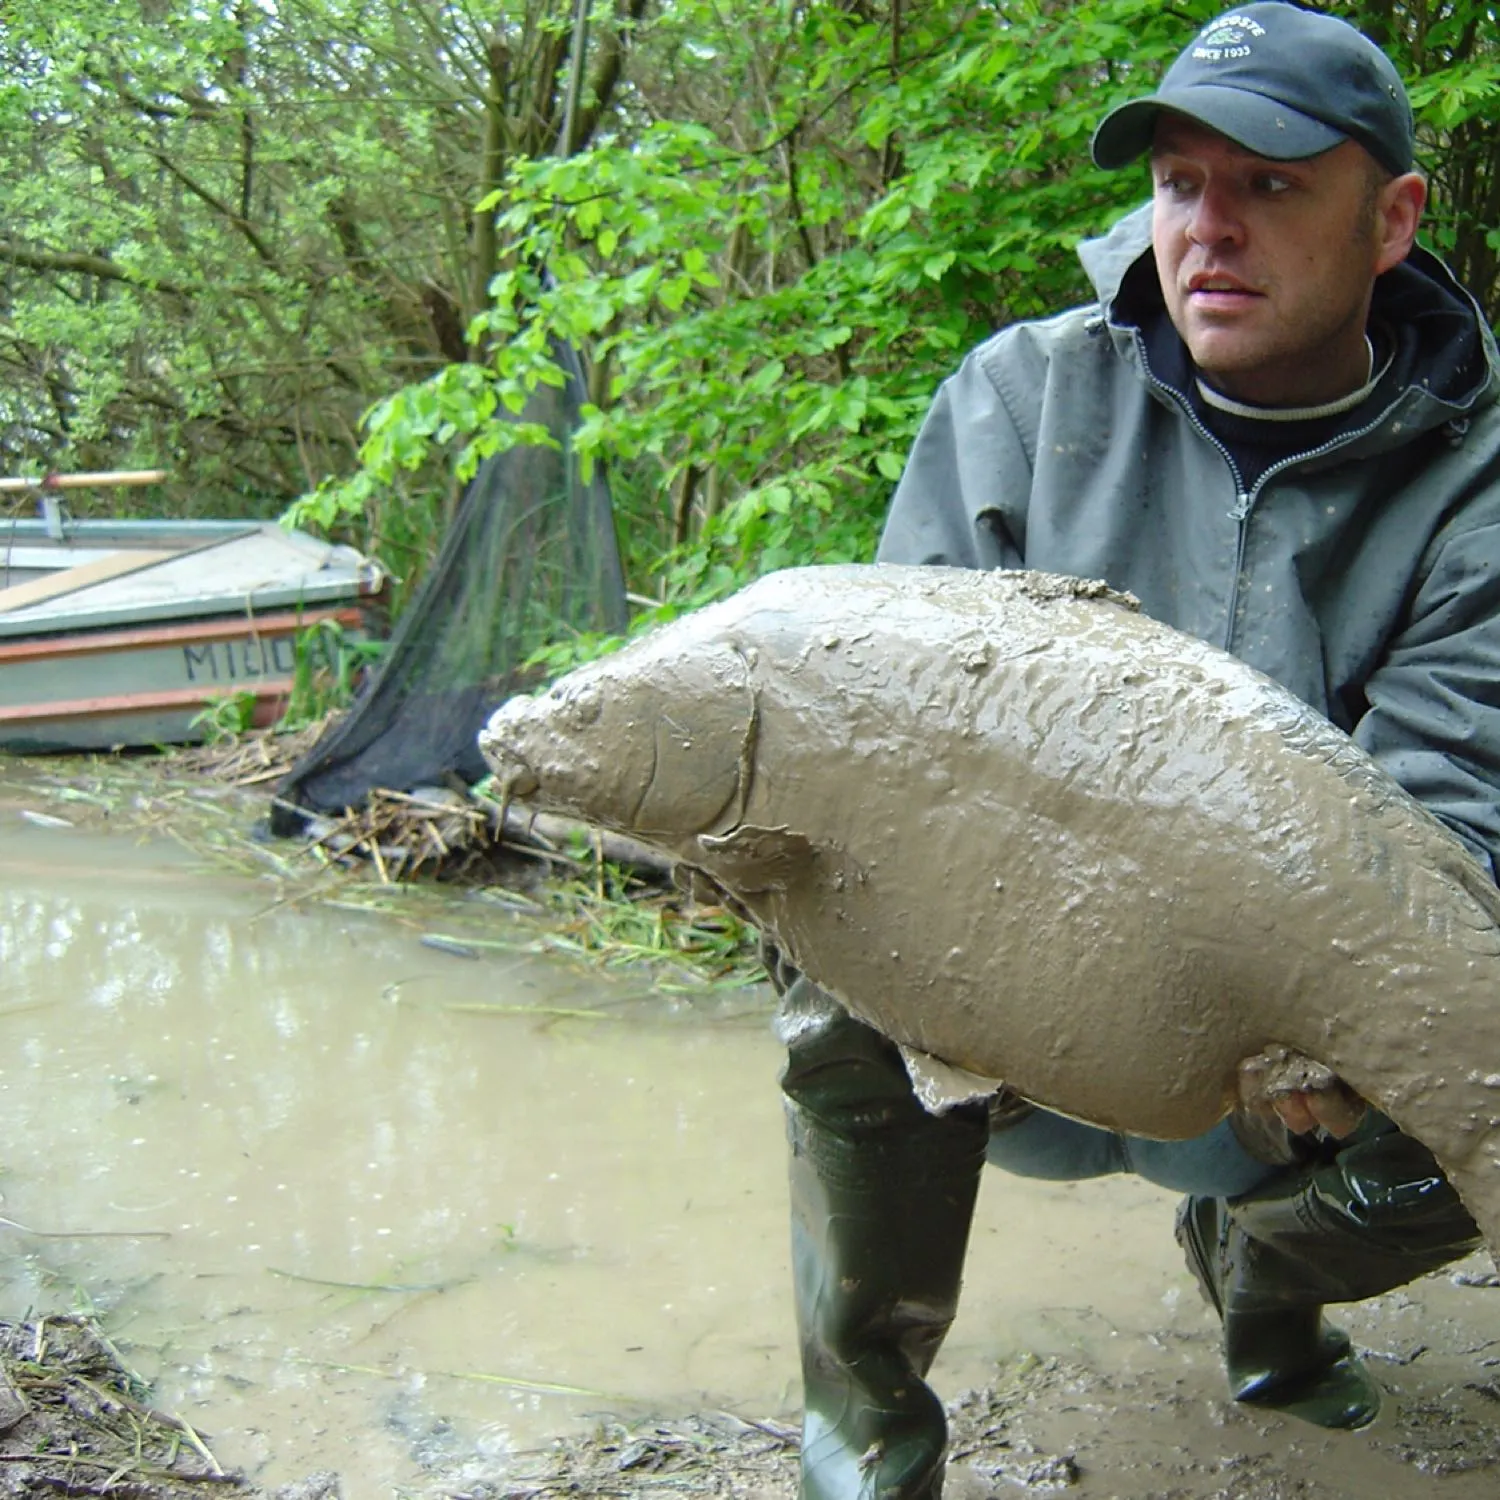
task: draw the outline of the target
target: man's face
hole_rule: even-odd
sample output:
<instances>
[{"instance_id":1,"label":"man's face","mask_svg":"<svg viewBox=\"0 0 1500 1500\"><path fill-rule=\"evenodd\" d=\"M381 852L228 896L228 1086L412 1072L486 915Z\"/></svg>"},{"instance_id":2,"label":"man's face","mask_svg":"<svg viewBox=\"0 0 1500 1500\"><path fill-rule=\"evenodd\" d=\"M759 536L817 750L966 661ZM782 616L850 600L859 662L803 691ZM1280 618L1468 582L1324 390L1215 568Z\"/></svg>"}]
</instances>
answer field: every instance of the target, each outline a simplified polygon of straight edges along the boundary
<instances>
[{"instance_id":1,"label":"man's face","mask_svg":"<svg viewBox=\"0 0 1500 1500\"><path fill-rule=\"evenodd\" d=\"M1168 313L1200 370L1217 387L1235 398L1262 405L1307 405L1338 398L1359 387L1369 366L1364 331L1374 278L1406 255L1410 237L1393 244L1384 199L1390 188L1379 181L1371 158L1353 141L1301 162L1277 162L1253 154L1213 131L1179 116L1161 115L1152 150L1154 253Z\"/></svg>"}]
</instances>

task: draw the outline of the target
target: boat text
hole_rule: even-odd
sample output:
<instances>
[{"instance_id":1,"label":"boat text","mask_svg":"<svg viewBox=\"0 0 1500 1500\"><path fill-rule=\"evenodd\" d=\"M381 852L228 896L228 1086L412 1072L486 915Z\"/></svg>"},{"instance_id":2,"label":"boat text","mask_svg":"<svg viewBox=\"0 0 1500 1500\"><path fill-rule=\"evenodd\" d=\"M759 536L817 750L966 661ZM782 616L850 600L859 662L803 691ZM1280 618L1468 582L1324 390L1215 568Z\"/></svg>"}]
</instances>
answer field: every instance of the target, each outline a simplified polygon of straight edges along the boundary
<instances>
[{"instance_id":1,"label":"boat text","mask_svg":"<svg viewBox=\"0 0 1500 1500\"><path fill-rule=\"evenodd\" d=\"M290 676L296 668L296 644L291 636L267 637L250 636L242 639L186 645L182 648L188 681L236 682L256 678Z\"/></svg>"}]
</instances>

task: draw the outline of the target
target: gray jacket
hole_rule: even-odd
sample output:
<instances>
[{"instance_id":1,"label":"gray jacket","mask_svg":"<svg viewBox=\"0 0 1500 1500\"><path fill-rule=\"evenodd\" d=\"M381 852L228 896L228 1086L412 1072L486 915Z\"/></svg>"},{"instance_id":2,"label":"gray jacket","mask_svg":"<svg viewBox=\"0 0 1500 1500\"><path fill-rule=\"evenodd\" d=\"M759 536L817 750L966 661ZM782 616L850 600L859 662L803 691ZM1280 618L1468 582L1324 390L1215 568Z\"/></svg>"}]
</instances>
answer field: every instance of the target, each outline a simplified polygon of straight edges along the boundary
<instances>
[{"instance_id":1,"label":"gray jacket","mask_svg":"<svg viewBox=\"0 0 1500 1500\"><path fill-rule=\"evenodd\" d=\"M880 560L987 568L1024 567L1097 578L1137 595L1148 615L1226 648L1327 714L1496 870L1500 868L1500 358L1476 305L1441 263L1421 249L1377 282L1374 311L1407 340L1411 380L1392 389L1363 423L1323 446L1276 464L1246 493L1225 449L1195 415L1185 392L1151 365L1138 309L1159 297L1150 256L1148 208L1079 251L1100 301L1046 320L1010 325L976 349L941 387L914 445L882 536Z\"/></svg>"}]
</instances>

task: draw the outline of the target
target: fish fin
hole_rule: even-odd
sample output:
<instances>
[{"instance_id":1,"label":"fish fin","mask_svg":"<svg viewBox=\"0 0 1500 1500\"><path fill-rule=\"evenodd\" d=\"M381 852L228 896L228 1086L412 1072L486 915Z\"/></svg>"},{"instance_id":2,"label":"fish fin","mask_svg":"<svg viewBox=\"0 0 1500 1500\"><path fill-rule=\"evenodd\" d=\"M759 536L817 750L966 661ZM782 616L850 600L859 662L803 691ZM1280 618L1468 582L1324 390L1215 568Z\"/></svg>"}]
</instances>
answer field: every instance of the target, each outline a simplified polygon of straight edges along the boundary
<instances>
[{"instance_id":1,"label":"fish fin","mask_svg":"<svg viewBox=\"0 0 1500 1500\"><path fill-rule=\"evenodd\" d=\"M672 869L672 882L694 903L705 906L721 906L746 923L755 926L755 918L746 906L728 889L705 870L684 862L677 862Z\"/></svg>"},{"instance_id":2,"label":"fish fin","mask_svg":"<svg viewBox=\"0 0 1500 1500\"><path fill-rule=\"evenodd\" d=\"M806 836L787 827L770 828L747 824L741 824L723 835L701 834L695 841L704 856L703 862L713 881L740 893L751 894L784 885L791 875L816 858L816 848Z\"/></svg>"},{"instance_id":3,"label":"fish fin","mask_svg":"<svg viewBox=\"0 0 1500 1500\"><path fill-rule=\"evenodd\" d=\"M899 1049L916 1097L929 1113L939 1115L959 1106L987 1099L999 1093L1005 1086L1002 1080L985 1077L907 1045L899 1044Z\"/></svg>"}]
</instances>

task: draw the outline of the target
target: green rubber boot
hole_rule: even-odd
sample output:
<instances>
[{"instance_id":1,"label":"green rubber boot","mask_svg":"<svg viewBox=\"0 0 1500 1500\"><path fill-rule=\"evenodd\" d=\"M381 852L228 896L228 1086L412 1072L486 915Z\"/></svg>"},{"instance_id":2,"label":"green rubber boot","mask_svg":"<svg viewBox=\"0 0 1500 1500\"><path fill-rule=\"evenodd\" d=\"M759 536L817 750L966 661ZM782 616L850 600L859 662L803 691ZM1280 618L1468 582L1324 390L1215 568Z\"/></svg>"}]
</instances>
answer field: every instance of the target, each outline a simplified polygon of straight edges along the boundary
<instances>
[{"instance_id":1,"label":"green rubber boot","mask_svg":"<svg viewBox=\"0 0 1500 1500\"><path fill-rule=\"evenodd\" d=\"M1284 1177L1238 1200L1189 1198L1178 1211L1177 1236L1205 1295L1222 1317L1226 1368L1232 1399L1278 1411L1329 1429L1359 1429L1374 1420L1380 1409L1381 1391L1343 1332L1324 1322L1323 1304L1361 1300L1389 1291L1471 1252L1481 1243L1477 1228L1425 1148L1378 1116L1372 1127L1335 1151L1324 1165Z\"/></svg>"},{"instance_id":2,"label":"green rubber boot","mask_svg":"<svg viewBox=\"0 0 1500 1500\"><path fill-rule=\"evenodd\" d=\"M899 1054L889 1042L851 1017L808 981L799 978L785 996L780 1026L790 1051L783 1082L788 1116L794 1285L804 1386L800 1500L938 1500L942 1490L948 1431L942 1404L923 1379L955 1315L969 1228L989 1133L983 1106L932 1116L916 1101Z\"/></svg>"}]
</instances>

